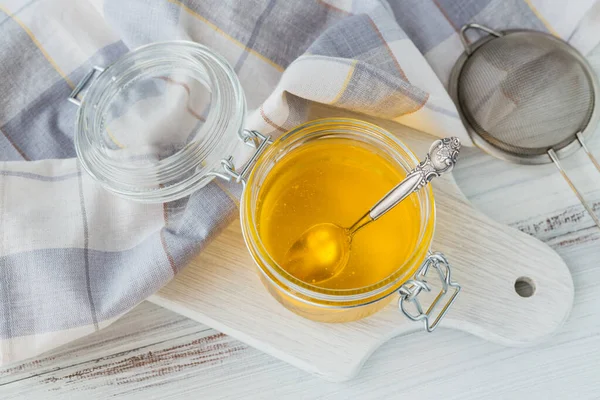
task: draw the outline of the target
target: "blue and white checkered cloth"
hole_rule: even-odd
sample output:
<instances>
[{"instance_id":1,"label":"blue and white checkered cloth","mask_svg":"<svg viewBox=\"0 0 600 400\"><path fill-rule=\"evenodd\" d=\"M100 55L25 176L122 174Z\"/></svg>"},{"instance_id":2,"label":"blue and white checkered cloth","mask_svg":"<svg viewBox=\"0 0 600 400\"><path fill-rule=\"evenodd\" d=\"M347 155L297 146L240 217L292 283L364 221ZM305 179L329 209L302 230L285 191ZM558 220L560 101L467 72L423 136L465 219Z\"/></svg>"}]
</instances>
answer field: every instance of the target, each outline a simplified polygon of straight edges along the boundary
<instances>
[{"instance_id":1,"label":"blue and white checkered cloth","mask_svg":"<svg viewBox=\"0 0 600 400\"><path fill-rule=\"evenodd\" d=\"M84 173L75 158L73 142L75 108L65 100L74 86L93 65L107 66L129 50L151 42L179 39L193 40L219 51L234 67L244 87L250 110L246 127L276 136L305 121L310 102L318 102L390 119L438 136L454 135L469 140L445 88L453 64L463 50L457 31L464 23L477 22L496 29L529 28L548 32L568 40L600 67L600 4L593 1L511 0L379 0L0 0L0 237L0 365L27 358L103 328L165 284L233 218L236 202L214 182L184 200L167 204L141 205L110 195Z\"/></svg>"}]
</instances>

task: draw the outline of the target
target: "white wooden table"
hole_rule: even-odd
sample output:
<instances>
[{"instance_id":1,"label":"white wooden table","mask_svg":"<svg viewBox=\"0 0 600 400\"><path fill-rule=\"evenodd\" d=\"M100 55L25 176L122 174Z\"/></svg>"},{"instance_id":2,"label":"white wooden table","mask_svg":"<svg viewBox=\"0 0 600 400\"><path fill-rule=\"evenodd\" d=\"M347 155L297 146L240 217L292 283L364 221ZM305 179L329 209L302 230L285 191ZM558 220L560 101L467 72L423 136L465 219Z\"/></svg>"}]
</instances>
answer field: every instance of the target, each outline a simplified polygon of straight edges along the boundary
<instances>
[{"instance_id":1,"label":"white wooden table","mask_svg":"<svg viewBox=\"0 0 600 400\"><path fill-rule=\"evenodd\" d=\"M143 303L112 326L96 334L35 359L0 370L0 399L85 399L124 398L128 399L239 398L333 398L504 399L600 399L600 233L552 165L528 167L510 165L486 156L474 149L465 149L455 175L460 186L474 205L497 220L514 226L548 243L565 259L573 274L576 292L574 309L565 327L550 341L533 348L504 348L462 333L441 328L433 334L415 334L393 339L374 354L356 379L339 384L325 382L193 321L149 303ZM600 176L581 152L563 163L596 209L600 213ZM422 357L399 363L404 348L416 345L423 349ZM600 136L590 144L600 156Z\"/></svg>"}]
</instances>

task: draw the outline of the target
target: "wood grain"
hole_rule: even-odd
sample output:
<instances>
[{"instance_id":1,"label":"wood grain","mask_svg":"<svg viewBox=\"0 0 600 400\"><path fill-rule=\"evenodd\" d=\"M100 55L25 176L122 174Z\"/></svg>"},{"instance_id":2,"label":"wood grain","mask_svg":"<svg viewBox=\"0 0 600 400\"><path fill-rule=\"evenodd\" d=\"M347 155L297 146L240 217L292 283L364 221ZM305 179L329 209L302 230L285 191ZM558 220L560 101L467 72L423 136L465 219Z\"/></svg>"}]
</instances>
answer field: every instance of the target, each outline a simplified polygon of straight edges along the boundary
<instances>
[{"instance_id":1,"label":"wood grain","mask_svg":"<svg viewBox=\"0 0 600 400\"><path fill-rule=\"evenodd\" d=\"M22 388L26 393L33 382L48 391L47 395L60 397L62 392L74 386L84 391L98 391L109 395L113 386L117 388L123 385L147 387L160 386L157 382L167 376L187 374L189 370L197 370L210 367L247 350L247 346L205 326L146 302L135 309L114 325L84 340L77 341L61 349L56 350L38 359L16 365L0 370L0 392L2 399L12 398L12 393L23 395Z\"/></svg>"},{"instance_id":2,"label":"wood grain","mask_svg":"<svg viewBox=\"0 0 600 400\"><path fill-rule=\"evenodd\" d=\"M423 330L423 325L404 318L398 310L395 300L381 312L365 320L343 324L322 324L303 319L285 309L270 297L257 278L253 261L247 251L236 220L173 281L152 297L150 301L201 322L307 371L334 381L342 381L354 377L369 356L386 341L396 336ZM433 182L436 199L437 221L433 249L445 253L453 268L453 278L463 286L463 290L444 322L444 326L464 331L504 345L515 346L529 345L548 338L563 324L571 308L573 299L573 284L568 268L557 254L547 246L532 237L493 221L472 207L462 194L451 177L443 177ZM396 134L418 154L425 154L434 138L406 127L377 119L376 123ZM514 290L515 281L523 276L535 283L535 294L528 298L520 297ZM339 115L341 111L319 107L313 111L313 117ZM406 359L416 356L421 349L416 348L406 354Z\"/></svg>"}]
</instances>

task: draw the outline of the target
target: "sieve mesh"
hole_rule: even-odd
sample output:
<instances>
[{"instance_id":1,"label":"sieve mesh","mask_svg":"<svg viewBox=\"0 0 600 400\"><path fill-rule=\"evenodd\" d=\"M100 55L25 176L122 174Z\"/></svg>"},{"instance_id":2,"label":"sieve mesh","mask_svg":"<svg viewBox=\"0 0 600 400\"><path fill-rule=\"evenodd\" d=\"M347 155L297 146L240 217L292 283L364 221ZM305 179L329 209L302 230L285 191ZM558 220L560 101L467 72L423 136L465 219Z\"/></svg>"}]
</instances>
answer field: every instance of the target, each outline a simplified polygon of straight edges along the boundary
<instances>
[{"instance_id":1,"label":"sieve mesh","mask_svg":"<svg viewBox=\"0 0 600 400\"><path fill-rule=\"evenodd\" d=\"M458 101L465 117L475 132L492 145L518 156L529 156L543 154L552 148L557 151L575 140L577 132L582 131L589 123L594 105L594 89L586 68L568 45L546 34L525 31L512 33L489 41L475 50L465 63L458 79L457 92Z\"/></svg>"}]
</instances>

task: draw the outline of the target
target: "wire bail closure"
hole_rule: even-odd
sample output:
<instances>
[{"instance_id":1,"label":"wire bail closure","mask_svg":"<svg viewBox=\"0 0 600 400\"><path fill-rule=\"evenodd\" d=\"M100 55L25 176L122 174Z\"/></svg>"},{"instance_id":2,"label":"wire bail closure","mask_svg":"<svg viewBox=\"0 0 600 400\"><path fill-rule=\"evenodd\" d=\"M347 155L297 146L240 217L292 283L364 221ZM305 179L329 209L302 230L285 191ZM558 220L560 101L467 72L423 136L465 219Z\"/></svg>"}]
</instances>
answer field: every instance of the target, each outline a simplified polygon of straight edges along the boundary
<instances>
[{"instance_id":1,"label":"wire bail closure","mask_svg":"<svg viewBox=\"0 0 600 400\"><path fill-rule=\"evenodd\" d=\"M93 66L93 68L84 76L73 90L69 96L68 101L74 104L79 107L81 106L81 101L77 97L80 93L85 87L89 83L96 72L100 73L104 72L104 68L97 66Z\"/></svg>"},{"instance_id":2,"label":"wire bail closure","mask_svg":"<svg viewBox=\"0 0 600 400\"><path fill-rule=\"evenodd\" d=\"M452 281L450 264L442 253L437 252L429 254L419 269L415 274L413 279L407 281L400 287L399 292L400 298L398 302L398 306L405 316L414 321L424 321L427 332L433 332L447 313L461 291L461 286L457 283ZM423 290L430 293L431 289L425 277L432 266L438 273L442 286L441 290L425 312L418 297ZM453 288L454 292L445 304L440 312L434 317L433 312L436 307L449 290ZM407 303L413 304L417 312L411 312L406 307Z\"/></svg>"}]
</instances>

